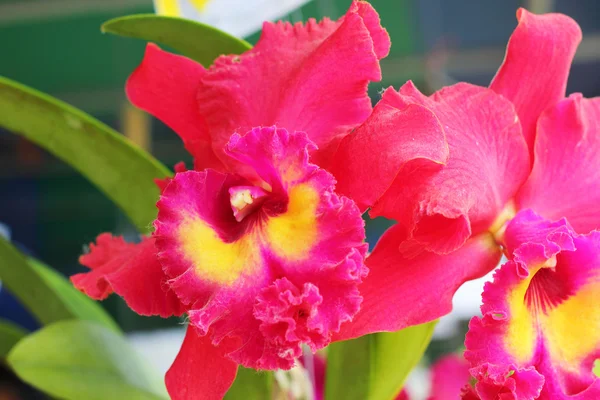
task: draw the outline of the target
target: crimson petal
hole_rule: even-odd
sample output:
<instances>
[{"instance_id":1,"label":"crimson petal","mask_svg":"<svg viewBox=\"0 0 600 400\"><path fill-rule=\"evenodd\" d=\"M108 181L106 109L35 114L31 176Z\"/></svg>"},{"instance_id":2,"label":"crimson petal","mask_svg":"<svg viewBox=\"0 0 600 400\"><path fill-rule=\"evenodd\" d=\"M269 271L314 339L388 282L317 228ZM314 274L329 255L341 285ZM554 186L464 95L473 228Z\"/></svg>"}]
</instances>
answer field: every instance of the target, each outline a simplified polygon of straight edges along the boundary
<instances>
[{"instance_id":1,"label":"crimson petal","mask_svg":"<svg viewBox=\"0 0 600 400\"><path fill-rule=\"evenodd\" d=\"M125 299L129 307L139 314L144 315L158 315L164 317L183 314L186 310L175 294L166 283L167 278L157 259L154 238L144 238L140 244L127 243L120 237L113 237L109 232L99 235L95 244L90 244L90 253L80 256L80 262L92 270L88 272L77 274L71 277L74 286L92 298L98 300L103 300L114 291Z\"/></svg>"},{"instance_id":2,"label":"crimson petal","mask_svg":"<svg viewBox=\"0 0 600 400\"><path fill-rule=\"evenodd\" d=\"M539 116L545 108L554 104L565 96L568 74L576 49L582 38L582 33L576 22L566 15L556 14L535 15L522 8L517 11L518 24L509 41L504 61L490 85L491 89L512 101L519 116L523 130L523 134L532 154L536 131L536 123Z\"/></svg>"}]
</instances>

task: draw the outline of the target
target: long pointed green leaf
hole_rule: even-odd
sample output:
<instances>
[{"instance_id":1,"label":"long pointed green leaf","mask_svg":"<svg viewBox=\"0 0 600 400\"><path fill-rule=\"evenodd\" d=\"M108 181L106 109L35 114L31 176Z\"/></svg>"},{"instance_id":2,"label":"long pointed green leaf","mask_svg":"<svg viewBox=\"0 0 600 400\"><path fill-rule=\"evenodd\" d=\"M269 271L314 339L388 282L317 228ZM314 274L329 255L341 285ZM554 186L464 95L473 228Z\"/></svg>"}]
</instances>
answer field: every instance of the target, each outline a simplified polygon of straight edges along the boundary
<instances>
[{"instance_id":1,"label":"long pointed green leaf","mask_svg":"<svg viewBox=\"0 0 600 400\"><path fill-rule=\"evenodd\" d=\"M157 213L155 203L159 195L159 191L152 178L161 178L170 175L170 171L151 156L131 143L125 138L104 124L79 110L49 96L5 78L0 77L0 126L29 139L68 163L98 187L124 211L141 232L147 232Z\"/></svg>"},{"instance_id":2,"label":"long pointed green leaf","mask_svg":"<svg viewBox=\"0 0 600 400\"><path fill-rule=\"evenodd\" d=\"M118 331L119 329L117 325L98 303L93 301L75 289L68 281L55 271L36 260L28 258L21 253L5 239L0 236L0 279L5 287L13 293L27 309L31 311L38 321L43 324L48 324L58 321L76 318L96 322L110 329Z\"/></svg>"},{"instance_id":3,"label":"long pointed green leaf","mask_svg":"<svg viewBox=\"0 0 600 400\"><path fill-rule=\"evenodd\" d=\"M155 400L168 398L161 377L149 370L147 363L139 357L123 336L95 323L75 320L57 322L34 333L19 341L10 352L7 358L7 363L20 378L35 387L53 396L70 400L86 399L90 400L123 399Z\"/></svg>"},{"instance_id":4,"label":"long pointed green leaf","mask_svg":"<svg viewBox=\"0 0 600 400\"><path fill-rule=\"evenodd\" d=\"M401 389L410 371L414 368L421 358L431 338L436 322L432 322L408 328L398 332L386 333L380 333L364 336L350 341L334 343L329 347L327 359L326 400L344 399L353 400L392 400Z\"/></svg>"},{"instance_id":5,"label":"long pointed green leaf","mask_svg":"<svg viewBox=\"0 0 600 400\"><path fill-rule=\"evenodd\" d=\"M250 44L245 41L232 36L211 26L186 19L175 17L160 16L152 14L142 14L122 17L110 20L102 25L102 31L123 36L137 38L166 45L186 56L200 63L208 68L220 54L239 54L251 48Z\"/></svg>"},{"instance_id":6,"label":"long pointed green leaf","mask_svg":"<svg viewBox=\"0 0 600 400\"><path fill-rule=\"evenodd\" d=\"M266 372L258 372L251 369L240 367L237 374L236 380L225 396L225 400L255 400L272 399L273 382L274 380L272 373Z\"/></svg>"},{"instance_id":7,"label":"long pointed green leaf","mask_svg":"<svg viewBox=\"0 0 600 400\"><path fill-rule=\"evenodd\" d=\"M23 329L16 325L11 322L4 320L0 320L0 361L3 360L15 344L24 337L26 336L27 332Z\"/></svg>"}]
</instances>

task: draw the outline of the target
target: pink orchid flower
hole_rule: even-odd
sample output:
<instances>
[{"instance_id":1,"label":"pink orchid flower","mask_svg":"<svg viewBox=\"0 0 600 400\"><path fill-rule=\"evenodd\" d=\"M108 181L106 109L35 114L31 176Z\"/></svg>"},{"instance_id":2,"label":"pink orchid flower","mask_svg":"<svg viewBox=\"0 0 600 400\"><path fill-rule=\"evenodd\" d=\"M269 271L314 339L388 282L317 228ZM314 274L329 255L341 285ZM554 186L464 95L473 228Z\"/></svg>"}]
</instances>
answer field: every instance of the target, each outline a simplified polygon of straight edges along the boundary
<instances>
[{"instance_id":1,"label":"pink orchid flower","mask_svg":"<svg viewBox=\"0 0 600 400\"><path fill-rule=\"evenodd\" d=\"M220 56L208 70L186 58L165 52L149 44L144 60L126 84L130 101L163 121L177 132L194 158L194 171L178 164L175 177L157 181L161 189L154 234L135 245L102 233L80 261L92 271L71 277L75 286L95 299L105 299L112 291L122 296L133 310L142 315L178 316L187 313L190 323L181 349L165 380L172 399L222 398L235 378L238 366L267 370L291 368L306 344L314 352L330 343L334 334L358 312L362 299L358 288L368 271L363 262L367 251L362 215L352 199L336 195L334 178L327 170L340 141L371 114L372 107L366 90L369 82L381 79L379 60L387 54L391 43L374 10L367 2L355 1L340 21L310 21L306 24L265 23L258 45L240 56Z\"/></svg>"},{"instance_id":2,"label":"pink orchid flower","mask_svg":"<svg viewBox=\"0 0 600 400\"><path fill-rule=\"evenodd\" d=\"M473 376L478 380L475 389L482 400L506 399L577 400L600 398L600 380L593 372L594 361L600 357L600 311L597 304L600 293L600 232L596 231L583 235L577 233L564 218L553 223L527 209L518 213L505 230L504 241L510 260L495 273L494 281L487 284L483 293L482 318L473 318L467 335L465 356L471 364Z\"/></svg>"},{"instance_id":3,"label":"pink orchid flower","mask_svg":"<svg viewBox=\"0 0 600 400\"><path fill-rule=\"evenodd\" d=\"M427 97L409 81L398 91L387 89L367 121L342 141L331 170L338 182L337 191L354 199L362 210L371 207L371 217L383 216L399 222L383 234L367 261L370 273L360 287L364 305L351 324L344 326L336 338L343 339L360 336L373 330L394 331L438 318L450 311L452 298L461 283L484 275L498 265L502 252L502 235L507 223L518 210L530 208L549 219L567 218L577 233L586 233L600 226L600 99L584 99L579 93L564 98L568 70L581 36L579 26L567 16L558 14L535 15L521 9L517 13L519 23L509 42L505 60L489 88L460 83L443 89ZM426 129L416 130L414 108L423 109L436 117ZM376 148L377 158L355 156L361 149Z\"/></svg>"}]
</instances>

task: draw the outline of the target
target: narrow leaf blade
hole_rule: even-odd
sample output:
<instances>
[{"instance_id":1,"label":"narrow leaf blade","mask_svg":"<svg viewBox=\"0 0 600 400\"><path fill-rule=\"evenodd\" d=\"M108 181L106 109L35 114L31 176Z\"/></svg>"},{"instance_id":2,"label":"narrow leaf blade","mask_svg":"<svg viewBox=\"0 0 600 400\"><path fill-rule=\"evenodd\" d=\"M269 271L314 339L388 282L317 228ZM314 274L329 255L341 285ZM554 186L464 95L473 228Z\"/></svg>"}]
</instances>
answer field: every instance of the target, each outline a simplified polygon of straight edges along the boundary
<instances>
[{"instance_id":1,"label":"narrow leaf blade","mask_svg":"<svg viewBox=\"0 0 600 400\"><path fill-rule=\"evenodd\" d=\"M4 320L0 320L0 360L4 359L15 344L28 334L25 330L9 321Z\"/></svg>"},{"instance_id":2,"label":"narrow leaf blade","mask_svg":"<svg viewBox=\"0 0 600 400\"><path fill-rule=\"evenodd\" d=\"M236 379L224 398L226 400L254 400L271 399L272 397L273 383L273 374L269 372L259 372L241 367L238 370Z\"/></svg>"},{"instance_id":3,"label":"narrow leaf blade","mask_svg":"<svg viewBox=\"0 0 600 400\"><path fill-rule=\"evenodd\" d=\"M348 341L335 343L329 346L327 361L326 399L348 399L389 400L393 399L401 389L408 375L420 360L430 341L436 321L415 326L396 332L388 332L369 335Z\"/></svg>"},{"instance_id":4,"label":"narrow leaf blade","mask_svg":"<svg viewBox=\"0 0 600 400\"><path fill-rule=\"evenodd\" d=\"M121 208L141 232L147 232L157 213L155 203L159 196L159 191L153 181L154 178L162 178L170 175L170 171L151 156L134 145L121 135L102 123L79 110L51 97L8 79L0 77L0 126L34 142L69 164L93 183Z\"/></svg>"},{"instance_id":5,"label":"narrow leaf blade","mask_svg":"<svg viewBox=\"0 0 600 400\"><path fill-rule=\"evenodd\" d=\"M48 326L22 339L10 352L7 358L7 363L20 378L35 387L53 396L66 399L87 399L91 400L118 399L129 399L152 400L168 398L161 378L152 373L145 363L131 347L124 337L102 326L90 322L76 321L62 321Z\"/></svg>"},{"instance_id":6,"label":"narrow leaf blade","mask_svg":"<svg viewBox=\"0 0 600 400\"><path fill-rule=\"evenodd\" d=\"M220 54L240 54L251 48L250 44L215 28L195 21L176 17L162 16L151 14L139 14L112 19L102 25L102 31L122 36L136 38L158 43L168 46L208 68Z\"/></svg>"},{"instance_id":7,"label":"narrow leaf blade","mask_svg":"<svg viewBox=\"0 0 600 400\"><path fill-rule=\"evenodd\" d=\"M72 317L84 320L96 322L108 328L116 331L120 331L120 329L112 317L98 303L74 288L72 284L59 273L46 265L35 259L29 257L28 261L30 265L53 290L70 311Z\"/></svg>"},{"instance_id":8,"label":"narrow leaf blade","mask_svg":"<svg viewBox=\"0 0 600 400\"><path fill-rule=\"evenodd\" d=\"M398 332L389 332L377 334L374 349L375 356L374 371L371 375L371 389L369 399L373 400L380 399L392 399L402 388L409 374L421 359L431 339L436 322L410 327Z\"/></svg>"},{"instance_id":9,"label":"narrow leaf blade","mask_svg":"<svg viewBox=\"0 0 600 400\"><path fill-rule=\"evenodd\" d=\"M48 324L58 321L76 318L96 322L110 329L118 331L118 326L99 304L93 301L75 289L68 281L55 271L36 260L28 258L21 253L5 239L0 236L0 278L7 289L13 293L27 309L31 311L38 321L43 324Z\"/></svg>"}]
</instances>

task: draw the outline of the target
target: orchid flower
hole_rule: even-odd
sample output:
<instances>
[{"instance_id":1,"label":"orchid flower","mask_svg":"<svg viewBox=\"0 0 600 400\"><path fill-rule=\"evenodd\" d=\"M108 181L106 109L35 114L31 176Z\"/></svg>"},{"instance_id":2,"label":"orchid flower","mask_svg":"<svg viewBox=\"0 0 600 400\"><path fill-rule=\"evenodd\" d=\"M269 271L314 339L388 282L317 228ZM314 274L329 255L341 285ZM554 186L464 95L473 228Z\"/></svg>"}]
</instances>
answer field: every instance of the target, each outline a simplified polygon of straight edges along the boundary
<instances>
[{"instance_id":1,"label":"orchid flower","mask_svg":"<svg viewBox=\"0 0 600 400\"><path fill-rule=\"evenodd\" d=\"M571 18L560 14L534 15L521 8L517 13L519 24L510 39L505 60L489 88L463 83L444 88L430 96L424 96L410 81L399 90L387 89L371 115L354 133L343 139L331 170L338 182L336 191L354 199L362 211L369 208L371 217L381 216L398 221L382 237L367 260L369 275L360 287L363 304L353 323L343 327L336 339L357 337L374 330L393 331L439 318L450 311L452 296L463 282L482 276L497 266L502 253L502 236L507 223L518 210L530 208L548 219L566 218L577 233L587 233L600 225L600 99L584 99L579 93L564 98L568 70L581 36L580 28ZM370 147L378 150L357 159L355 154ZM415 128L420 124L428 126L420 130ZM415 108L421 111L420 117L414 113Z\"/></svg>"},{"instance_id":2,"label":"orchid flower","mask_svg":"<svg viewBox=\"0 0 600 400\"><path fill-rule=\"evenodd\" d=\"M92 271L71 277L75 286L93 298L102 299L116 291L137 314L166 316L187 314L190 323L181 350L165 378L168 391L173 399L222 398L234 379L239 365L261 370L290 369L302 352L302 344L315 351L328 345L343 324L349 323L360 308L362 297L358 288L368 271L363 262L367 251L362 215L352 198L336 195L334 178L327 170L340 141L371 114L372 107L366 90L369 82L381 79L379 60L387 54L391 43L374 10L367 2L355 1L340 21L310 21L306 24L265 23L258 45L240 56L220 56L208 70L185 57L174 55L149 44L144 60L126 84L130 101L167 123L181 138L194 159L194 171L178 164L175 177L157 181L161 191L154 234L135 245L102 233L80 261Z\"/></svg>"},{"instance_id":3,"label":"orchid flower","mask_svg":"<svg viewBox=\"0 0 600 400\"><path fill-rule=\"evenodd\" d=\"M600 232L596 231L583 235L577 234L565 218L552 223L530 210L520 211L509 224L504 235L504 241L510 260L495 273L493 282L487 283L483 294L482 317L473 318L467 335L465 356L471 364L473 376L479 381L474 387L482 400L506 399L527 400L600 399L600 380L593 372L594 361L600 357L600 312L597 304L600 293Z\"/></svg>"}]
</instances>

